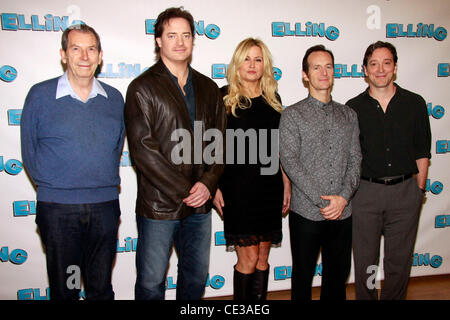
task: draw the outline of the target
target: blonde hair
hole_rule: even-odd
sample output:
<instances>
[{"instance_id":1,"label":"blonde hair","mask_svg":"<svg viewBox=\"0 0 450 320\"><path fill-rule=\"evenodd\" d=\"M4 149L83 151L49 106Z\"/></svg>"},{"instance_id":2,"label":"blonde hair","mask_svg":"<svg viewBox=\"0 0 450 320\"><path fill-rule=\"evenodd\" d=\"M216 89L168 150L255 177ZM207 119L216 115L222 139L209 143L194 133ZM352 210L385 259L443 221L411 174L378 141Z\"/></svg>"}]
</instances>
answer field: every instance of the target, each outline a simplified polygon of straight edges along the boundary
<instances>
[{"instance_id":1,"label":"blonde hair","mask_svg":"<svg viewBox=\"0 0 450 320\"><path fill-rule=\"evenodd\" d=\"M281 113L283 109L281 104L276 94L278 86L277 82L274 77L273 70L272 57L270 52L266 45L261 40L252 38L247 38L239 43L233 55L227 71L227 78L229 86L228 90L228 94L224 96L224 102L228 114L231 112L236 118L236 108L245 109L251 107L251 100L246 93L240 79L239 69L247 56L249 51L254 45L261 49L263 56L263 74L260 80L260 85L262 96L265 100L272 108Z\"/></svg>"}]
</instances>

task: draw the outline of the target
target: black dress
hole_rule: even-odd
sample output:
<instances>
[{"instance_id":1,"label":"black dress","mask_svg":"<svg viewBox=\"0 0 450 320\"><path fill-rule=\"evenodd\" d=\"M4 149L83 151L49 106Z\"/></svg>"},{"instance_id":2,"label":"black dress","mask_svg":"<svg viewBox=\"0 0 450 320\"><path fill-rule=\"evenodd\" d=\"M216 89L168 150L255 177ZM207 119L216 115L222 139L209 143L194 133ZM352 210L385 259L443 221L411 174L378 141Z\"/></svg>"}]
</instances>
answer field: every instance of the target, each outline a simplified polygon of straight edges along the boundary
<instances>
[{"instance_id":1,"label":"black dress","mask_svg":"<svg viewBox=\"0 0 450 320\"><path fill-rule=\"evenodd\" d=\"M238 164L238 144L235 138L234 143L234 156L233 163L227 160L224 172L219 182L219 186L222 191L225 205L223 209L224 217L224 232L227 250L233 250L235 245L244 246L256 245L263 241L270 241L274 247L281 244L282 236L282 219L283 185L281 170L279 166L278 150L271 141L270 129L278 129L281 114L275 110L261 97L251 99L252 103L250 108L244 109L236 108L237 118L230 113L227 120L227 137L231 130L241 129L245 132L253 131L257 138L257 142L250 143L250 139L245 139L245 164ZM263 166L259 152L260 140L267 143L267 150L261 153L270 157L272 151L277 155L270 161L276 160L276 170L276 174L266 175L261 174L261 167L270 167L270 163ZM251 151L258 154L256 163L248 156ZM232 149L227 138L226 151L227 155ZM261 137L261 129L267 129L267 135ZM227 87L223 87L222 93L227 95Z\"/></svg>"}]
</instances>

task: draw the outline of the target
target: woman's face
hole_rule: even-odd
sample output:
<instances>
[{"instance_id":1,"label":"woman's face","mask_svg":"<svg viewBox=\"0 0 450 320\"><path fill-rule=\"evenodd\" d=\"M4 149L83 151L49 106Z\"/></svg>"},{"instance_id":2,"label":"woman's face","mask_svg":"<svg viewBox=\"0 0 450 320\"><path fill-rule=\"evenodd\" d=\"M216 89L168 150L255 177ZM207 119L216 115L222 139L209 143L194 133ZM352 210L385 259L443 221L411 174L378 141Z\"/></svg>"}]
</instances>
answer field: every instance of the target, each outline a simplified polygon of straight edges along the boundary
<instances>
[{"instance_id":1,"label":"woman's face","mask_svg":"<svg viewBox=\"0 0 450 320\"><path fill-rule=\"evenodd\" d=\"M239 68L239 73L241 82L259 82L263 75L264 64L263 55L261 48L257 46L252 46L249 51L244 61Z\"/></svg>"}]
</instances>

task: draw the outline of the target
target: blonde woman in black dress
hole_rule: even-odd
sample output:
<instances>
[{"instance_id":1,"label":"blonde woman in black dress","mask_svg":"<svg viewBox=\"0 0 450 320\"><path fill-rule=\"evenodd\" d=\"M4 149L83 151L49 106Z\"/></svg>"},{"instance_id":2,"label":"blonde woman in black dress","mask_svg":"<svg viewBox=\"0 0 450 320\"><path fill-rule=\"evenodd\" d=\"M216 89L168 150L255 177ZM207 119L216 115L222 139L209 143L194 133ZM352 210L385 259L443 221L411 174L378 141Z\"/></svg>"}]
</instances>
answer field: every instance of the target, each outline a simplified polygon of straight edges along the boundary
<instances>
[{"instance_id":1,"label":"blonde woman in black dress","mask_svg":"<svg viewBox=\"0 0 450 320\"><path fill-rule=\"evenodd\" d=\"M214 198L214 204L224 221L224 231L227 250L236 249L238 259L234 269L233 291L235 300L266 300L269 269L268 259L271 246L281 246L282 234L282 215L289 211L291 188L289 180L280 167L278 155L278 139L271 139L271 130L277 131L282 110L281 100L277 92L277 83L274 78L271 54L266 46L261 40L249 38L238 44L227 71L227 78L229 85L221 88L228 114L227 131L241 129L258 140L250 143L250 139L245 139L245 163L238 163L239 153L244 151L238 148L239 143L235 141L233 150L227 145L227 153L234 151L233 163L227 163ZM267 142L266 155L276 152L276 171L265 175L263 168L270 166L261 164L259 145ZM249 156L251 152L258 154L256 163ZM268 134L260 136L264 129Z\"/></svg>"}]
</instances>

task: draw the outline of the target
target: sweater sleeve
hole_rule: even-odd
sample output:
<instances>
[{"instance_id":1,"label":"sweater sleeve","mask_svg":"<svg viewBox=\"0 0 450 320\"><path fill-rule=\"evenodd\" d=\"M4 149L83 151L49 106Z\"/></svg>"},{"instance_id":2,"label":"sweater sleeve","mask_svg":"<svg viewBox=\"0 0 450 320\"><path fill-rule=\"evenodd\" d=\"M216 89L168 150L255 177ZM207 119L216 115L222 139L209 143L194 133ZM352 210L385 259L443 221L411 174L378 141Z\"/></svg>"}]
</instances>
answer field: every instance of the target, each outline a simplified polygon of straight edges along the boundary
<instances>
[{"instance_id":1,"label":"sweater sleeve","mask_svg":"<svg viewBox=\"0 0 450 320\"><path fill-rule=\"evenodd\" d=\"M29 92L26 98L22 113L20 125L21 141L21 146L22 160L25 167L35 184L39 180L38 176L38 172L35 160L38 141L37 129L39 121L39 103L37 91L33 86Z\"/></svg>"}]
</instances>

